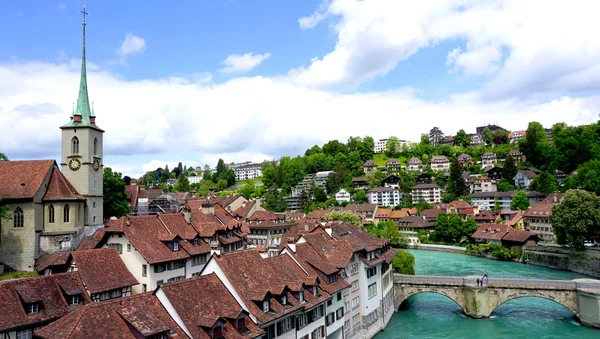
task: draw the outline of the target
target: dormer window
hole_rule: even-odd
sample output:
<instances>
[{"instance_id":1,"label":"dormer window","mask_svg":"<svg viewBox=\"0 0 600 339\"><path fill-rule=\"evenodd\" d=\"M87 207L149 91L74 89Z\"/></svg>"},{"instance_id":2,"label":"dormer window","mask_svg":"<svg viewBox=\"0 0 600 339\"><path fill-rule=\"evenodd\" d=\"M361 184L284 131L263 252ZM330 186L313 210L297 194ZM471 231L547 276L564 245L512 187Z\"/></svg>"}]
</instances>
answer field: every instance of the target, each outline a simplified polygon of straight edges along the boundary
<instances>
[{"instance_id":1,"label":"dormer window","mask_svg":"<svg viewBox=\"0 0 600 339\"><path fill-rule=\"evenodd\" d=\"M304 290L301 290L299 293L299 298L298 298L300 302L303 302L304 300Z\"/></svg>"},{"instance_id":2,"label":"dormer window","mask_svg":"<svg viewBox=\"0 0 600 339\"><path fill-rule=\"evenodd\" d=\"M32 303L27 303L25 306L25 312L29 315L31 315L39 313L40 308L40 304L39 302L36 302Z\"/></svg>"},{"instance_id":3,"label":"dormer window","mask_svg":"<svg viewBox=\"0 0 600 339\"><path fill-rule=\"evenodd\" d=\"M199 238L194 238L196 239L193 239L192 243L194 244L192 245L196 247L200 245L200 240Z\"/></svg>"},{"instance_id":4,"label":"dormer window","mask_svg":"<svg viewBox=\"0 0 600 339\"><path fill-rule=\"evenodd\" d=\"M78 294L76 295L68 296L68 302L69 306L75 306L80 304L80 295Z\"/></svg>"},{"instance_id":5,"label":"dormer window","mask_svg":"<svg viewBox=\"0 0 600 339\"><path fill-rule=\"evenodd\" d=\"M246 323L246 318L245 317L237 319L236 324L236 328L238 332L242 333L246 331L247 330Z\"/></svg>"},{"instance_id":6,"label":"dormer window","mask_svg":"<svg viewBox=\"0 0 600 339\"><path fill-rule=\"evenodd\" d=\"M313 287L313 295L316 296L317 296L318 288L318 283L314 283L316 284Z\"/></svg>"},{"instance_id":7,"label":"dormer window","mask_svg":"<svg viewBox=\"0 0 600 339\"><path fill-rule=\"evenodd\" d=\"M179 242L176 238L174 241L173 239L173 251L179 251Z\"/></svg>"},{"instance_id":8,"label":"dormer window","mask_svg":"<svg viewBox=\"0 0 600 339\"><path fill-rule=\"evenodd\" d=\"M269 302L270 301L267 300L263 301L262 309L265 313L269 312L270 308Z\"/></svg>"},{"instance_id":9,"label":"dormer window","mask_svg":"<svg viewBox=\"0 0 600 339\"><path fill-rule=\"evenodd\" d=\"M280 301L282 305L286 305L287 303L287 295L285 294L283 294L280 299Z\"/></svg>"}]
</instances>

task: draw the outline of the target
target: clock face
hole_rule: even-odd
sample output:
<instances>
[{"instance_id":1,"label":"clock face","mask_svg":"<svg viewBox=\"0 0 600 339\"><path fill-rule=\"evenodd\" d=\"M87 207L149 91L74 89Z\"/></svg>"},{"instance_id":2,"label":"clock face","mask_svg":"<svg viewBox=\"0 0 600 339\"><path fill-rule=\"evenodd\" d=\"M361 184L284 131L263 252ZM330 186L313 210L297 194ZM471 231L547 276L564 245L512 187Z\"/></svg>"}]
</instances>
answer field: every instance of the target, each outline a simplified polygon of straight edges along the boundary
<instances>
[{"instance_id":1,"label":"clock face","mask_svg":"<svg viewBox=\"0 0 600 339\"><path fill-rule=\"evenodd\" d=\"M70 169L74 171L78 170L81 166L81 163L79 159L70 159L68 164Z\"/></svg>"},{"instance_id":2,"label":"clock face","mask_svg":"<svg viewBox=\"0 0 600 339\"><path fill-rule=\"evenodd\" d=\"M96 171L98 171L100 167L100 163L98 159L95 159L93 162L93 169Z\"/></svg>"}]
</instances>

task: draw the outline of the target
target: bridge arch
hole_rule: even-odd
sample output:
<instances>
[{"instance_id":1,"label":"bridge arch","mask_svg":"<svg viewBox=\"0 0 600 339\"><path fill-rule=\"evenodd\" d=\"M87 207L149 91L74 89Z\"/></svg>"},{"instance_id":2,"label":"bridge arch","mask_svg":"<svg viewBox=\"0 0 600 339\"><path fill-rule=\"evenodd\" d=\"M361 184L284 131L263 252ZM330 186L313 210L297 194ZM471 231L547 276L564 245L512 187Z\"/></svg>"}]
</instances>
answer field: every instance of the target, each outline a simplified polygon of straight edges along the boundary
<instances>
[{"instance_id":1,"label":"bridge arch","mask_svg":"<svg viewBox=\"0 0 600 339\"><path fill-rule=\"evenodd\" d=\"M562 306L569 310L578 318L580 317L578 295L577 291L553 291L553 293L548 293L551 291L542 291L528 290L527 292L519 291L519 293L501 293L504 291L498 291L498 298L491 298L495 300L490 303L490 315L501 305L509 301L518 299L531 297L532 298L539 298L549 300Z\"/></svg>"},{"instance_id":2,"label":"bridge arch","mask_svg":"<svg viewBox=\"0 0 600 339\"><path fill-rule=\"evenodd\" d=\"M466 305L465 301L464 294L460 293L449 293L448 289L444 288L427 287L423 287L415 288L407 286L404 287L396 286L394 292L395 296L394 297L395 307L396 311L398 311L402 303L410 297L418 294L427 293L431 293L441 295L454 302L458 306L459 306L464 313L466 309Z\"/></svg>"}]
</instances>

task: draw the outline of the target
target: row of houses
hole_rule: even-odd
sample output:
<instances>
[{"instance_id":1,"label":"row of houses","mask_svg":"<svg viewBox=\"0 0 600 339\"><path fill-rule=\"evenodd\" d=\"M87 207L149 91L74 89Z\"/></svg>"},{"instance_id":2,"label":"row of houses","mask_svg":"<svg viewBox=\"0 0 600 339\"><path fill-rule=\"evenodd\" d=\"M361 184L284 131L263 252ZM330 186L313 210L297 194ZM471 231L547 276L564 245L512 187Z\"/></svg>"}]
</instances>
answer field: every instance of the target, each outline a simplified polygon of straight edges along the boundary
<instances>
[{"instance_id":1,"label":"row of houses","mask_svg":"<svg viewBox=\"0 0 600 339\"><path fill-rule=\"evenodd\" d=\"M387 241L380 240L350 224L322 222L309 216L291 215L302 220L302 228L287 215L256 211L243 220L237 212L231 213L218 202L203 201L178 213L143 216L132 216L110 221L106 228L86 240L79 251L56 253L37 262L40 273L53 277L68 275L73 268L83 277L86 270L80 256L87 253L99 253L86 263L95 265L95 279L82 279L80 291L91 291L79 303L66 307L60 302L63 312L56 312L49 302L38 305L43 315L26 321L16 320L0 326L0 333L6 334L22 330L18 337L34 334L42 338L65 338L102 337L115 332L115 337L150 337L175 334L192 338L240 337L249 338L325 338L369 338L384 328L393 313L393 287L391 261L396 254ZM279 250L274 256L249 245L257 239L250 231L277 231L266 238L278 234L279 241L269 244ZM41 284L51 278L41 277L14 281L23 284ZM104 281L110 290L97 290L93 281ZM50 293L65 293L60 285ZM0 291L10 285L0 282ZM122 284L107 283L110 279L120 281ZM29 295L27 300L37 300L38 296ZM104 326L94 326L101 318ZM73 321L77 323L77 331L72 330ZM13 293L12 298L24 297Z\"/></svg>"}]
</instances>

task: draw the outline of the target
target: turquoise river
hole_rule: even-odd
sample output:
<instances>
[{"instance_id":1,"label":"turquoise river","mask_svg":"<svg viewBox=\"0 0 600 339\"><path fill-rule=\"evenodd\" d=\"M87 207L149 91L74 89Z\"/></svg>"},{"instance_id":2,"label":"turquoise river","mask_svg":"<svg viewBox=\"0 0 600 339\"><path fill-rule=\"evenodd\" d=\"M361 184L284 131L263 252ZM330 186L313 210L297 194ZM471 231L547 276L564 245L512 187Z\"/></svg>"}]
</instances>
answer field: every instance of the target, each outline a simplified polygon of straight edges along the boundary
<instances>
[{"instance_id":1,"label":"turquoise river","mask_svg":"<svg viewBox=\"0 0 600 339\"><path fill-rule=\"evenodd\" d=\"M600 338L600 330L588 328L580 325L572 312L566 308L549 300L538 298L522 298L509 301L498 307L489 319L472 319L465 316L459 306L444 296L431 293L421 293L408 298L409 308L396 312L386 329L375 337L375 339L406 338L523 338L531 339L538 338ZM573 279L585 277L579 274L519 263L498 261L463 255L441 252L418 250L409 250L415 257L415 270L417 275L454 276L483 275L485 269L491 277L542 279Z\"/></svg>"}]
</instances>

